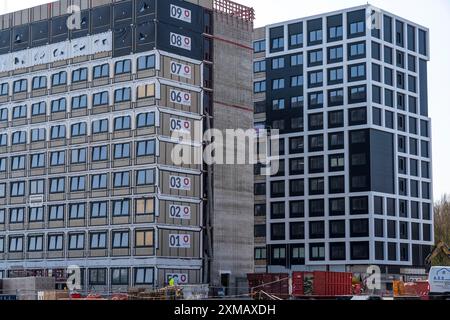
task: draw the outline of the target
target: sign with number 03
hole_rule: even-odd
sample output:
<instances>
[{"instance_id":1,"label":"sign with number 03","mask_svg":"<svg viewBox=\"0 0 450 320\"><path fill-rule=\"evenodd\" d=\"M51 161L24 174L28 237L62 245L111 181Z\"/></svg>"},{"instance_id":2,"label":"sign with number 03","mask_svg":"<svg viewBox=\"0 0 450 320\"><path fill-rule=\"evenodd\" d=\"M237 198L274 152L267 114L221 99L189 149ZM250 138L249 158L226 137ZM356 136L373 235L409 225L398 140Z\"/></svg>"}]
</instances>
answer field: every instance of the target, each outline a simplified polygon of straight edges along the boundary
<instances>
[{"instance_id":1,"label":"sign with number 03","mask_svg":"<svg viewBox=\"0 0 450 320\"><path fill-rule=\"evenodd\" d=\"M169 214L170 218L177 219L182 219L187 220L191 219L191 210L190 206L174 205L170 205L169 208Z\"/></svg>"},{"instance_id":2,"label":"sign with number 03","mask_svg":"<svg viewBox=\"0 0 450 320\"><path fill-rule=\"evenodd\" d=\"M187 234L170 234L169 237L169 246L172 248L190 248L191 246L191 236Z\"/></svg>"},{"instance_id":3,"label":"sign with number 03","mask_svg":"<svg viewBox=\"0 0 450 320\"><path fill-rule=\"evenodd\" d=\"M176 176L170 176L170 179L169 184L171 189L181 190L185 190L189 191L191 188L191 182L190 178L186 177Z\"/></svg>"},{"instance_id":4,"label":"sign with number 03","mask_svg":"<svg viewBox=\"0 0 450 320\"><path fill-rule=\"evenodd\" d=\"M182 77L190 79L192 78L192 68L188 65L172 61L171 62L170 64L171 74Z\"/></svg>"},{"instance_id":5,"label":"sign with number 03","mask_svg":"<svg viewBox=\"0 0 450 320\"><path fill-rule=\"evenodd\" d=\"M193 22L192 21L192 14L191 10L186 9L175 5L171 4L170 9L170 17L176 19L189 23Z\"/></svg>"},{"instance_id":6,"label":"sign with number 03","mask_svg":"<svg viewBox=\"0 0 450 320\"><path fill-rule=\"evenodd\" d=\"M177 119L173 118L170 118L170 129L171 131L180 132L184 132L188 133L191 132L191 125L190 121Z\"/></svg>"},{"instance_id":7,"label":"sign with number 03","mask_svg":"<svg viewBox=\"0 0 450 320\"><path fill-rule=\"evenodd\" d=\"M185 36L170 32L170 45L176 47L186 50L191 51L192 46L192 42L190 37Z\"/></svg>"},{"instance_id":8,"label":"sign with number 03","mask_svg":"<svg viewBox=\"0 0 450 320\"><path fill-rule=\"evenodd\" d=\"M170 92L170 102L184 105L189 106L191 106L191 94L187 92L179 91L180 90L171 89Z\"/></svg>"}]
</instances>

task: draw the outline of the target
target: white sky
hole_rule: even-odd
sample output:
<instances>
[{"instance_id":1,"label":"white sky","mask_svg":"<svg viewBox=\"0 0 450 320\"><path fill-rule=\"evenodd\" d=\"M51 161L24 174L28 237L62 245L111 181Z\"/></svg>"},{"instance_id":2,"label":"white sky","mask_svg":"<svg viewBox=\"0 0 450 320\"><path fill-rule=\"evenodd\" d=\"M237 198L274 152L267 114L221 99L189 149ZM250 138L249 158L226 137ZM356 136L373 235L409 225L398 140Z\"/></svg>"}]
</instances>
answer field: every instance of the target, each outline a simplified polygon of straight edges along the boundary
<instances>
[{"instance_id":1,"label":"white sky","mask_svg":"<svg viewBox=\"0 0 450 320\"><path fill-rule=\"evenodd\" d=\"M431 53L431 60L429 64L429 107L433 130L433 160L434 192L435 200L439 199L444 193L450 193L450 162L450 136L450 99L448 99L448 91L450 91L450 44L448 32L450 28L450 0L371 0L370 4L422 25L430 29ZM355 6L363 5L366 1L360 0L279 0L274 1L262 0L235 0L235 1L255 8L256 14L256 27L265 25L327 12ZM0 0L0 14L38 5L49 2L48 0Z\"/></svg>"}]
</instances>

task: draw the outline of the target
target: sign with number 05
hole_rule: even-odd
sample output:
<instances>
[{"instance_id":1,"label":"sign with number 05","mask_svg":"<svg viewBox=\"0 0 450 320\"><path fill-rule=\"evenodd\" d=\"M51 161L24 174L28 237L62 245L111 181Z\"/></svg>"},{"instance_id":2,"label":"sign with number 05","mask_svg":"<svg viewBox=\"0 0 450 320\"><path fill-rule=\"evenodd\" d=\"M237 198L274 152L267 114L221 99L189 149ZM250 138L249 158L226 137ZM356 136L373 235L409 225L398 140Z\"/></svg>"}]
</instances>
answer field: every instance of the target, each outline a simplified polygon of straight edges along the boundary
<instances>
[{"instance_id":1,"label":"sign with number 05","mask_svg":"<svg viewBox=\"0 0 450 320\"><path fill-rule=\"evenodd\" d=\"M184 105L189 106L191 106L191 94L186 92L184 92L177 90L171 89L170 92L170 102Z\"/></svg>"},{"instance_id":2,"label":"sign with number 05","mask_svg":"<svg viewBox=\"0 0 450 320\"><path fill-rule=\"evenodd\" d=\"M191 51L192 46L192 42L190 37L185 36L170 32L170 45L176 47L186 50Z\"/></svg>"},{"instance_id":3,"label":"sign with number 05","mask_svg":"<svg viewBox=\"0 0 450 320\"><path fill-rule=\"evenodd\" d=\"M175 176L170 176L170 179L169 184L171 189L181 190L185 190L189 191L191 188L191 179L187 177Z\"/></svg>"},{"instance_id":4,"label":"sign with number 05","mask_svg":"<svg viewBox=\"0 0 450 320\"><path fill-rule=\"evenodd\" d=\"M169 246L172 248L190 248L191 246L191 236L187 234L170 234L169 237Z\"/></svg>"},{"instance_id":5,"label":"sign with number 05","mask_svg":"<svg viewBox=\"0 0 450 320\"><path fill-rule=\"evenodd\" d=\"M191 130L191 125L190 121L177 119L173 118L170 118L170 129L171 131L180 132L190 132Z\"/></svg>"},{"instance_id":6,"label":"sign with number 05","mask_svg":"<svg viewBox=\"0 0 450 320\"><path fill-rule=\"evenodd\" d=\"M171 74L182 77L186 78L191 79L192 75L192 68L188 65L172 61L171 62L170 64Z\"/></svg>"},{"instance_id":7,"label":"sign with number 05","mask_svg":"<svg viewBox=\"0 0 450 320\"><path fill-rule=\"evenodd\" d=\"M193 22L192 21L192 14L191 10L190 10L174 5L171 4L170 9L170 17L176 19L189 23Z\"/></svg>"},{"instance_id":8,"label":"sign with number 05","mask_svg":"<svg viewBox=\"0 0 450 320\"><path fill-rule=\"evenodd\" d=\"M177 219L182 219L187 220L191 219L191 210L190 206L174 205L170 205L169 208L169 214L170 218Z\"/></svg>"}]
</instances>

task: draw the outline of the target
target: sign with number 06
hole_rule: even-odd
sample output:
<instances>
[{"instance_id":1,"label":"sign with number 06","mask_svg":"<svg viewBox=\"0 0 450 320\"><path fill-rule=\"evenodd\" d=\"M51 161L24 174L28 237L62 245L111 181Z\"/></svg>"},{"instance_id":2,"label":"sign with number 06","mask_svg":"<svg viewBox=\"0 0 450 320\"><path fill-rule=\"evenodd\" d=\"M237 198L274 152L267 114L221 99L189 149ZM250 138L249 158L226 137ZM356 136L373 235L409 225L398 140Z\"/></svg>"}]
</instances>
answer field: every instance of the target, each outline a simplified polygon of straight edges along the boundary
<instances>
[{"instance_id":1,"label":"sign with number 06","mask_svg":"<svg viewBox=\"0 0 450 320\"><path fill-rule=\"evenodd\" d=\"M169 214L170 218L177 219L182 219L187 220L191 219L191 210L190 206L174 205L170 205L169 208Z\"/></svg>"},{"instance_id":2,"label":"sign with number 06","mask_svg":"<svg viewBox=\"0 0 450 320\"><path fill-rule=\"evenodd\" d=\"M193 22L192 21L192 14L191 10L187 9L174 5L171 4L170 9L170 17L176 19L189 23Z\"/></svg>"},{"instance_id":3,"label":"sign with number 06","mask_svg":"<svg viewBox=\"0 0 450 320\"><path fill-rule=\"evenodd\" d=\"M189 191L191 188L191 179L187 177L175 176L170 176L170 179L169 184L171 189L181 190L185 190Z\"/></svg>"},{"instance_id":4,"label":"sign with number 06","mask_svg":"<svg viewBox=\"0 0 450 320\"><path fill-rule=\"evenodd\" d=\"M187 234L170 234L169 237L169 246L172 248L190 248L191 246L191 236Z\"/></svg>"},{"instance_id":5,"label":"sign with number 06","mask_svg":"<svg viewBox=\"0 0 450 320\"><path fill-rule=\"evenodd\" d=\"M170 45L176 47L186 50L191 51L192 47L192 42L190 37L185 36L170 32Z\"/></svg>"},{"instance_id":6,"label":"sign with number 06","mask_svg":"<svg viewBox=\"0 0 450 320\"><path fill-rule=\"evenodd\" d=\"M171 62L170 64L171 74L182 77L186 78L191 79L192 75L192 68L188 65L172 61Z\"/></svg>"},{"instance_id":7,"label":"sign with number 06","mask_svg":"<svg viewBox=\"0 0 450 320\"><path fill-rule=\"evenodd\" d=\"M170 92L170 102L184 105L189 106L191 106L191 94L186 92L182 92L182 91L171 89Z\"/></svg>"}]
</instances>

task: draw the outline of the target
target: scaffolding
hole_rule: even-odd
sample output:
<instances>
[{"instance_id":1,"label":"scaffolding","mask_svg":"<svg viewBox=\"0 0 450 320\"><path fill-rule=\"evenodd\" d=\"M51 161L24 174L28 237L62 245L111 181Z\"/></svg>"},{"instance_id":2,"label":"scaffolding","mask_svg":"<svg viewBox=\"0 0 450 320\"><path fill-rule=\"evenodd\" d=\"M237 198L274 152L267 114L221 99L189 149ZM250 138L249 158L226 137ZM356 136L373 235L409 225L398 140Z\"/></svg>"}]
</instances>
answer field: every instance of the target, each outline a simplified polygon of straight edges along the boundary
<instances>
[{"instance_id":1,"label":"scaffolding","mask_svg":"<svg viewBox=\"0 0 450 320\"><path fill-rule=\"evenodd\" d=\"M254 9L240 4L229 0L214 0L214 10L217 12L224 13L237 18L244 20L248 22L253 22L255 19L255 13Z\"/></svg>"}]
</instances>

